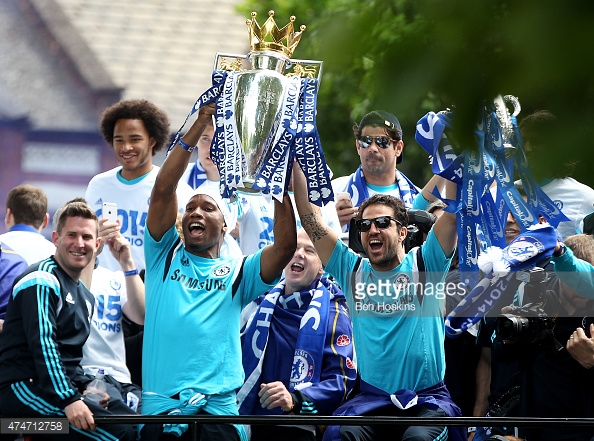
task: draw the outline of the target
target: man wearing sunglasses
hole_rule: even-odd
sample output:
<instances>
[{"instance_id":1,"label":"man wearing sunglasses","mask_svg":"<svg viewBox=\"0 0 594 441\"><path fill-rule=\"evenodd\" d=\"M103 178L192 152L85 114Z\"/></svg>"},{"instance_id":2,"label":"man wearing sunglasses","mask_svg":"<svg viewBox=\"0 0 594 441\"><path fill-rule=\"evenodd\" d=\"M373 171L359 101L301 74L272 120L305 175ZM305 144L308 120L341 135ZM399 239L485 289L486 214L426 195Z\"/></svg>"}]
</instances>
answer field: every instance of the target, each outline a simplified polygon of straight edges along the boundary
<instances>
[{"instance_id":1,"label":"man wearing sunglasses","mask_svg":"<svg viewBox=\"0 0 594 441\"><path fill-rule=\"evenodd\" d=\"M364 200L377 193L390 194L395 196L402 200L407 208L412 208L414 200L420 191L401 171L397 170L396 165L402 162L404 145L401 126L398 120L393 114L380 110L375 110L364 116L358 125L353 127L357 151L361 161L359 168L351 175L337 178L332 182L334 193L339 195L336 200L336 209L343 231L347 231L350 222L357 212L357 208Z\"/></svg>"},{"instance_id":2,"label":"man wearing sunglasses","mask_svg":"<svg viewBox=\"0 0 594 441\"><path fill-rule=\"evenodd\" d=\"M334 415L372 415L416 417L460 416L460 410L453 402L443 382L445 369L444 344L443 295L438 295L439 284L443 283L454 253L457 238L455 214L444 212L430 231L424 244L405 254L402 242L406 239L408 219L407 210L402 200L392 195L374 194L360 205L356 223L367 258L363 258L348 248L322 220L318 206L309 203L304 175L296 164L293 173L295 201L303 227L309 235L327 272L331 274L342 288L349 305L357 354L357 366L360 376L360 391L337 410ZM426 426L377 425L373 426L332 426L325 432L324 441L351 440L361 441L402 439L411 440L466 440L465 429L440 425ZM456 184L448 182L445 187L445 198L455 199Z\"/></svg>"}]
</instances>

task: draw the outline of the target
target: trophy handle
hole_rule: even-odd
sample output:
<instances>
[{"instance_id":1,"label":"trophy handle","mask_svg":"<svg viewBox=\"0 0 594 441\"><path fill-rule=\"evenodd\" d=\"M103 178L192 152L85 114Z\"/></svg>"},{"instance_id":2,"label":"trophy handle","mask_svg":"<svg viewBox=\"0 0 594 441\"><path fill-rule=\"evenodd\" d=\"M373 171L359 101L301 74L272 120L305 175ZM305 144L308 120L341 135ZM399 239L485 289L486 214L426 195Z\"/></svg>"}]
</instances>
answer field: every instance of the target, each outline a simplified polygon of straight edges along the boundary
<instances>
[{"instance_id":1,"label":"trophy handle","mask_svg":"<svg viewBox=\"0 0 594 441\"><path fill-rule=\"evenodd\" d=\"M285 77L301 77L314 78L320 81L322 74L322 61L310 60L291 59L287 61L286 66Z\"/></svg>"},{"instance_id":2,"label":"trophy handle","mask_svg":"<svg viewBox=\"0 0 594 441\"><path fill-rule=\"evenodd\" d=\"M504 97L504 101L507 105L507 103L513 104L512 105L514 109L512 113L512 116L517 116L521 111L521 106L519 102L518 98L512 95L505 95Z\"/></svg>"},{"instance_id":3,"label":"trophy handle","mask_svg":"<svg viewBox=\"0 0 594 441\"><path fill-rule=\"evenodd\" d=\"M250 69L251 69L248 57L244 55L225 53L221 53L217 52L215 56L214 66L213 70L235 71L240 72L245 72Z\"/></svg>"}]
</instances>

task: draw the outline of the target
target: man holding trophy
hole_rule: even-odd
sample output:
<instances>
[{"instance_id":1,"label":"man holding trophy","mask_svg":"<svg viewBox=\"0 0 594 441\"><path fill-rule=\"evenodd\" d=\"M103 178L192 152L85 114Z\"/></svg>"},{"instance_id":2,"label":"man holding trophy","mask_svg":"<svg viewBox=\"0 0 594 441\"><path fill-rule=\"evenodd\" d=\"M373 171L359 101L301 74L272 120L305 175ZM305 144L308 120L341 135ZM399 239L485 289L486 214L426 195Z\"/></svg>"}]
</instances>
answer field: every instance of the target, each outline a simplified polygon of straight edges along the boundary
<instances>
[{"instance_id":1,"label":"man holding trophy","mask_svg":"<svg viewBox=\"0 0 594 441\"><path fill-rule=\"evenodd\" d=\"M315 126L315 102L318 84L317 79L307 77L311 70L294 67L293 78L281 75L302 33L293 31L294 16L285 28L279 31L271 15L262 28L256 22L254 13L248 25L252 50L249 57L254 67L249 72L226 71L219 65L213 74L213 86L198 99L188 118L199 110L197 118L183 138L178 132L156 180L151 196L145 233L146 281L146 311L143 362L143 414L204 415L238 415L235 393L243 384L239 330L241 310L251 301L274 286L296 249L296 220L287 191L294 159L306 170L312 203L323 204L333 199L329 176ZM233 198L236 190L240 186L275 197L274 218L275 242L248 256L220 257L220 249L227 226L221 211L223 198ZM220 192L200 188L187 203L182 221L183 241L175 228L177 204L175 189L186 168L192 152L214 115L216 131L211 148L211 157L221 173ZM141 429L143 439L158 440L173 437L189 438L188 426L183 424L148 424ZM201 440L247 439L243 427L224 424L203 424L200 430ZM226 65L238 68L239 62Z\"/></svg>"},{"instance_id":2,"label":"man holding trophy","mask_svg":"<svg viewBox=\"0 0 594 441\"><path fill-rule=\"evenodd\" d=\"M143 360L143 414L187 414L238 415L235 392L243 383L239 337L239 316L243 307L263 292L272 288L292 256L296 246L296 223L288 195L275 206L275 227L283 230L275 243L250 256L229 258L221 258L219 254L226 228L221 208L223 201L217 192L198 190L188 203L182 221L183 243L175 227L177 208L175 189L190 159L190 153L214 113L212 104L201 108L196 122L170 152L161 169L152 192L145 235L146 264L146 312ZM200 439L245 439L243 428L222 424L202 425ZM187 425L173 424L169 425L146 425L142 430L142 438L154 440L173 435L188 437Z\"/></svg>"}]
</instances>

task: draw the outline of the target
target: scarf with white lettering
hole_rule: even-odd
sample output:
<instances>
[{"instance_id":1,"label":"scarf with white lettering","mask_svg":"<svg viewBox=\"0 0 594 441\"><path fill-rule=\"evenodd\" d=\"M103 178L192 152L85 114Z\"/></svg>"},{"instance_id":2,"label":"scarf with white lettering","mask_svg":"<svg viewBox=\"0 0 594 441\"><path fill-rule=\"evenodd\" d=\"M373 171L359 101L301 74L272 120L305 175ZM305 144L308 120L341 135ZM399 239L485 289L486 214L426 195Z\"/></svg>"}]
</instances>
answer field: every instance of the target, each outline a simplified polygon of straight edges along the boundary
<instances>
[{"instance_id":1,"label":"scarf with white lettering","mask_svg":"<svg viewBox=\"0 0 594 441\"><path fill-rule=\"evenodd\" d=\"M342 291L332 282L324 276L304 290L291 294L285 294L285 279L281 281L271 290L247 306L242 314L242 357L246 381L237 394L240 414L253 414L252 409L260 405L258 395L260 389L262 369L266 352L271 324L274 319L274 326L297 335L295 348L288 347L270 356L275 357L278 366L292 366L291 371L290 385L285 385L290 392L305 388L320 381L330 304L331 300L344 299ZM288 329L292 326L286 322L294 323L298 320L281 320L281 316L298 318L300 324L298 329Z\"/></svg>"},{"instance_id":2,"label":"scarf with white lettering","mask_svg":"<svg viewBox=\"0 0 594 441\"><path fill-rule=\"evenodd\" d=\"M465 297L446 318L445 323L446 336L454 338L460 335L492 310L498 315L501 307L509 305L520 283L515 272L534 267L551 256L555 248L557 241L556 231L550 224L537 224L515 238L502 250L497 247L491 247L479 255L478 264L485 276Z\"/></svg>"},{"instance_id":3,"label":"scarf with white lettering","mask_svg":"<svg viewBox=\"0 0 594 441\"><path fill-rule=\"evenodd\" d=\"M205 182L207 181L207 177L206 172L199 160L197 160L192 167L190 173L188 177L188 183L193 189L197 189L199 187Z\"/></svg>"},{"instance_id":4,"label":"scarf with white lettering","mask_svg":"<svg viewBox=\"0 0 594 441\"><path fill-rule=\"evenodd\" d=\"M365 200L369 198L369 193L366 181L363 173L362 166L360 166L351 176L348 183L347 191L351 196L353 206L358 206ZM396 169L396 181L400 195L400 199L403 201L406 208L411 208L415 197L419 192L419 190L403 173Z\"/></svg>"}]
</instances>

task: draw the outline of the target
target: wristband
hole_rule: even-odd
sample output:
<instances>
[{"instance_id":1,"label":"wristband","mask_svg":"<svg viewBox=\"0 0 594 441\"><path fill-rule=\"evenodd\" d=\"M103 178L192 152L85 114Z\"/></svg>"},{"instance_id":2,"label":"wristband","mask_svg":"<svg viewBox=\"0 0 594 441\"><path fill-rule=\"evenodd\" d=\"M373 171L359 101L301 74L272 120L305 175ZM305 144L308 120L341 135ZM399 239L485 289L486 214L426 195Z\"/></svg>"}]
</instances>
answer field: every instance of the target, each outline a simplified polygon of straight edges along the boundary
<instances>
[{"instance_id":1,"label":"wristband","mask_svg":"<svg viewBox=\"0 0 594 441\"><path fill-rule=\"evenodd\" d=\"M566 249L566 245L562 242L560 242L559 245L559 249L558 251L554 251L553 254L554 257L559 257L564 254Z\"/></svg>"},{"instance_id":2,"label":"wristband","mask_svg":"<svg viewBox=\"0 0 594 441\"><path fill-rule=\"evenodd\" d=\"M134 270L125 271L124 274L126 276L132 276L140 274L138 269L132 269Z\"/></svg>"},{"instance_id":3,"label":"wristband","mask_svg":"<svg viewBox=\"0 0 594 441\"><path fill-rule=\"evenodd\" d=\"M191 153L192 153L196 146L192 146L184 142L180 137L177 142L182 148Z\"/></svg>"}]
</instances>

